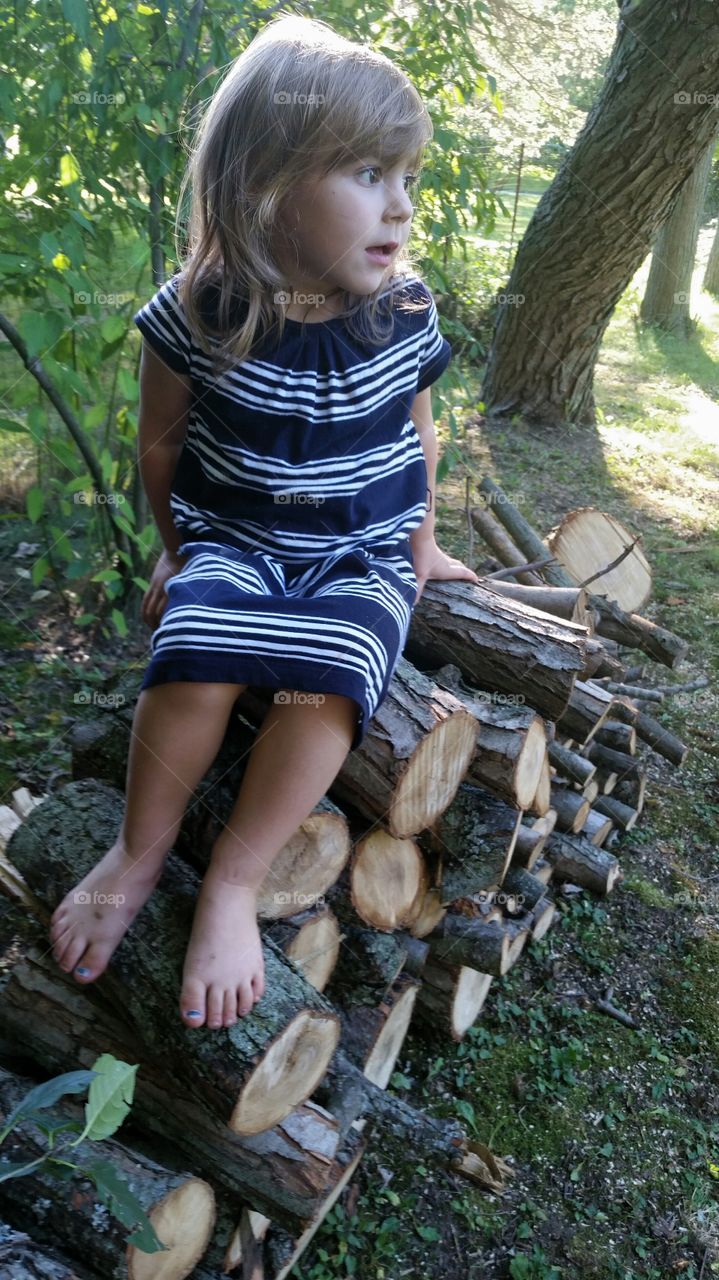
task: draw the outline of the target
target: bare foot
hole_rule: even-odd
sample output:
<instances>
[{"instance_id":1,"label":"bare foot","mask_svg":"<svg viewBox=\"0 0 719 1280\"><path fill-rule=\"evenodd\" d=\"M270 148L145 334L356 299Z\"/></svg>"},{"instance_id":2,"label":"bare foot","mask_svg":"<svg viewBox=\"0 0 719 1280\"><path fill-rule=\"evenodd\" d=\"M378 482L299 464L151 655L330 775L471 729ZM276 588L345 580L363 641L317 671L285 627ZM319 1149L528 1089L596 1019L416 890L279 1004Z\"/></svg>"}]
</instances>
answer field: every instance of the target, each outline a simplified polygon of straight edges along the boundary
<instances>
[{"instance_id":1,"label":"bare foot","mask_svg":"<svg viewBox=\"0 0 719 1280\"><path fill-rule=\"evenodd\" d=\"M84 878L69 892L56 909L51 919L50 933L54 957L65 972L72 972L77 981L86 984L98 978L105 969L112 955L137 913L150 896L162 873L163 863L158 867L148 859L131 859L121 843L116 843Z\"/></svg>"},{"instance_id":2,"label":"bare foot","mask_svg":"<svg viewBox=\"0 0 719 1280\"><path fill-rule=\"evenodd\" d=\"M198 1028L206 1023L212 1029L234 1025L238 1016L245 1016L264 992L264 961L256 917L257 890L233 883L211 862L203 880L197 901L191 936L184 963L180 1010L185 1025Z\"/></svg>"}]
</instances>

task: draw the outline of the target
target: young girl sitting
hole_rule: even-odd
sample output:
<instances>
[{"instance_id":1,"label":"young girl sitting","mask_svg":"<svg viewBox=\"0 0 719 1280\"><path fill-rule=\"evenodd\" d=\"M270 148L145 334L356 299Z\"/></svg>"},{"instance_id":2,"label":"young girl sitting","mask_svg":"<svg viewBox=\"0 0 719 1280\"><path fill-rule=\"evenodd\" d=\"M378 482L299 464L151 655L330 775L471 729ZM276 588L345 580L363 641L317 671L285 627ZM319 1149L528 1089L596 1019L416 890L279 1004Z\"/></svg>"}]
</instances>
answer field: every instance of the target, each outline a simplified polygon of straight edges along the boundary
<instances>
[{"instance_id":1,"label":"young girl sitting","mask_svg":"<svg viewBox=\"0 0 719 1280\"><path fill-rule=\"evenodd\" d=\"M255 899L279 852L330 787L349 751L357 749L384 698L407 636L412 610L428 578L479 580L472 570L439 549L434 538L434 493L437 453L429 390L451 358L430 292L412 269L406 249L413 212L411 189L433 126L415 87L384 55L340 37L322 22L283 15L270 22L239 57L209 103L183 185L191 178L192 200L186 265L134 316L143 337L139 442L141 476L164 544L143 603L143 618L154 629L151 653L134 716L123 823L114 846L54 911L50 932L55 960L82 983L95 981L159 879L188 802L217 754L236 698L248 684L271 687L275 695L246 764L236 805L215 844L198 899L182 982L180 1014L187 1027L227 1027L249 1012L265 990Z\"/></svg>"}]
</instances>

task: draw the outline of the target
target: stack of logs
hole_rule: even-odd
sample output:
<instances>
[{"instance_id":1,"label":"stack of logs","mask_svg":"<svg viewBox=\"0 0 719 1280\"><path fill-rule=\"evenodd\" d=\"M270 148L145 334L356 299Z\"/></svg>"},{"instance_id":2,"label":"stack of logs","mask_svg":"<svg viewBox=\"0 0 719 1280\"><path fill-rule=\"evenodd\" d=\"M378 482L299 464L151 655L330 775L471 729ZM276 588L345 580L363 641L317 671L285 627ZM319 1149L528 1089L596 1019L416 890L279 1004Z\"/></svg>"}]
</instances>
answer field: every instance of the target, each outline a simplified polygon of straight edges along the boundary
<instances>
[{"instance_id":1,"label":"stack of logs","mask_svg":"<svg viewBox=\"0 0 719 1280\"><path fill-rule=\"evenodd\" d=\"M0 1182L0 1209L24 1235L18 1248L71 1259L76 1275L131 1278L235 1275L247 1280L283 1280L354 1172L376 1127L386 1161L416 1151L501 1192L509 1166L452 1122L438 1121L386 1092L411 1021L459 1041L480 1015L490 988L550 926L558 910L552 888L567 883L606 896L622 874L612 847L642 813L645 783L639 743L680 766L687 749L620 687L644 668L625 669L617 653L621 643L674 668L687 648L677 637L565 581L538 584L427 582L386 699L359 749L349 754L329 793L301 826L271 868L259 902L267 991L249 1015L227 1030L186 1029L176 1006L196 893L216 837L229 814L273 690L250 687L240 696L218 758L191 803L160 883L97 982L81 987L54 964L46 934L55 905L113 842L122 817L125 773L138 678L114 688L113 706L73 729L73 782L39 803L20 802L0 871L8 900L4 917L16 940L0 976L0 1107L5 1115L40 1074L89 1068L102 1052L139 1066L126 1142L106 1141L103 1150L130 1182L168 1251L153 1255L123 1244L123 1227L84 1189L39 1174ZM3 1152L12 1160L38 1152L39 1135L28 1125L14 1131ZM547 554L515 531L514 562ZM39 1274L21 1260L17 1276Z\"/></svg>"}]
</instances>

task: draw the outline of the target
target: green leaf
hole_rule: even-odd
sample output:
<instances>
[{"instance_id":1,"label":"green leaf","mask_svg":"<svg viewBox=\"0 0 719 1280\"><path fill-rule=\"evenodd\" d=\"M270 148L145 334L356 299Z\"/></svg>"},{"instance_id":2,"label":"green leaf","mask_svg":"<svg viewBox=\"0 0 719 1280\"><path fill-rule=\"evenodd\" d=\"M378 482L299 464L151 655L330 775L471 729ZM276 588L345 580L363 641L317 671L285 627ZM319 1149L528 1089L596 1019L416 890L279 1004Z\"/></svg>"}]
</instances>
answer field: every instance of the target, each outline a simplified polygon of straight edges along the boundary
<instances>
[{"instance_id":1,"label":"green leaf","mask_svg":"<svg viewBox=\"0 0 719 1280\"><path fill-rule=\"evenodd\" d=\"M31 573L31 580L34 586L38 586L51 570L51 565L47 557L44 556L34 562Z\"/></svg>"},{"instance_id":2,"label":"green leaf","mask_svg":"<svg viewBox=\"0 0 719 1280\"><path fill-rule=\"evenodd\" d=\"M24 424L18 421L4 417L0 417L0 431L29 434L28 427Z\"/></svg>"},{"instance_id":3,"label":"green leaf","mask_svg":"<svg viewBox=\"0 0 719 1280\"><path fill-rule=\"evenodd\" d=\"M0 1160L0 1182L29 1174L41 1166L44 1162L46 1158L45 1153L40 1157L30 1161L10 1162Z\"/></svg>"},{"instance_id":4,"label":"green leaf","mask_svg":"<svg viewBox=\"0 0 719 1280\"><path fill-rule=\"evenodd\" d=\"M160 1240L139 1202L127 1183L109 1160L98 1159L84 1165L80 1171L92 1179L103 1202L125 1227L132 1228L138 1225L140 1229L127 1239L129 1243L150 1254L170 1248Z\"/></svg>"},{"instance_id":5,"label":"green leaf","mask_svg":"<svg viewBox=\"0 0 719 1280\"><path fill-rule=\"evenodd\" d=\"M76 34L86 41L90 38L90 23L86 0L63 0L62 5L64 16Z\"/></svg>"},{"instance_id":6,"label":"green leaf","mask_svg":"<svg viewBox=\"0 0 719 1280\"><path fill-rule=\"evenodd\" d=\"M4 1129L0 1133L0 1143L18 1120L32 1118L35 1112L53 1105L61 1097L67 1094L74 1094L82 1092L90 1085L96 1073L92 1070L78 1070L55 1077L31 1089L15 1107L7 1118Z\"/></svg>"},{"instance_id":7,"label":"green leaf","mask_svg":"<svg viewBox=\"0 0 719 1280\"><path fill-rule=\"evenodd\" d=\"M110 343L114 342L118 339L124 337L127 325L122 316L118 315L111 315L102 320L100 327L101 335L105 342Z\"/></svg>"},{"instance_id":8,"label":"green leaf","mask_svg":"<svg viewBox=\"0 0 719 1280\"><path fill-rule=\"evenodd\" d=\"M138 1065L131 1065L115 1058L110 1054L102 1054L93 1065L94 1077L85 1108L86 1126L77 1140L70 1145L75 1146L86 1137L96 1141L112 1135L121 1125L129 1111L134 1091L134 1084Z\"/></svg>"},{"instance_id":9,"label":"green leaf","mask_svg":"<svg viewBox=\"0 0 719 1280\"><path fill-rule=\"evenodd\" d=\"M34 525L44 510L44 493L39 487L35 486L28 490L26 497L26 507L29 518Z\"/></svg>"},{"instance_id":10,"label":"green leaf","mask_svg":"<svg viewBox=\"0 0 719 1280\"><path fill-rule=\"evenodd\" d=\"M112 619L115 624L117 630L121 637L126 637L128 633L127 624L123 614L118 609L112 609L111 614Z\"/></svg>"}]
</instances>

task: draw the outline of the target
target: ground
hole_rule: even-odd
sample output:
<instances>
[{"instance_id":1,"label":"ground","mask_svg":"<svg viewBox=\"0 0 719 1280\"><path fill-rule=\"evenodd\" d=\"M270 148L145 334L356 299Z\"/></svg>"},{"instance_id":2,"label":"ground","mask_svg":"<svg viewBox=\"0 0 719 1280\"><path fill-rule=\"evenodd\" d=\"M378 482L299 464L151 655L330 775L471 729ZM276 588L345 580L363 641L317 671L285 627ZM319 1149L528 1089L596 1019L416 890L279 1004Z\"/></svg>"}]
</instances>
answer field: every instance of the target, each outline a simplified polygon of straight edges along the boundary
<instances>
[{"instance_id":1,"label":"ground","mask_svg":"<svg viewBox=\"0 0 719 1280\"><path fill-rule=\"evenodd\" d=\"M714 686L667 700L657 715L692 748L681 772L648 753L648 804L637 828L616 845L624 877L604 901L583 893L559 895L560 916L542 941L531 944L508 975L494 982L480 1020L460 1044L412 1029L389 1088L431 1114L456 1118L515 1168L503 1196L487 1193L429 1160L422 1164L377 1135L352 1185L326 1220L294 1274L300 1280L332 1280L353 1274L365 1280L436 1280L447 1275L477 1280L707 1280L719 1271L719 759L716 691ZM626 294L607 333L597 374L598 425L559 433L532 431L519 421L498 428L473 413L460 442L462 460L441 483L438 506L439 545L475 565L485 555L478 539L467 545L466 480L491 473L543 534L574 506L600 505L642 533L655 581L647 615L690 641L689 660L675 672L647 663L654 683L681 683L701 674L715 678L719 613L718 582L719 305L701 295L699 332L687 345L643 333L636 325L639 280ZM53 592L36 601L14 553L21 540L37 540L33 526L19 514L0 527L3 616L0 640L6 667L0 764L1 793L25 784L36 794L59 787L69 776L68 733L77 711L74 694L147 654L147 631L138 622L127 641L97 639L90 654L87 635L59 606ZM614 1004L631 1014L637 1026L627 1028L595 1007L610 985ZM446 418L438 426L447 446Z\"/></svg>"}]
</instances>

